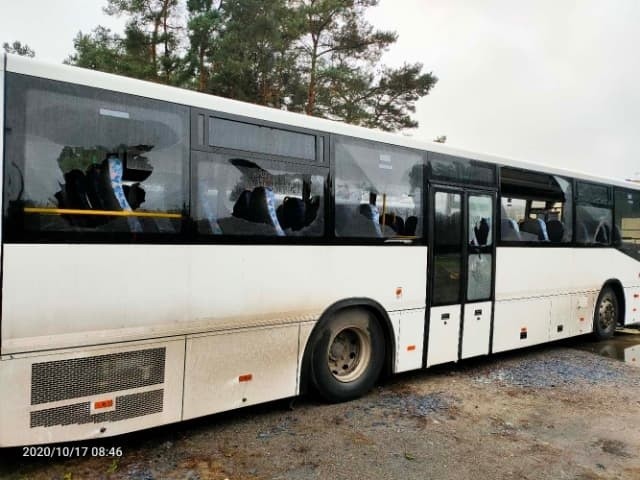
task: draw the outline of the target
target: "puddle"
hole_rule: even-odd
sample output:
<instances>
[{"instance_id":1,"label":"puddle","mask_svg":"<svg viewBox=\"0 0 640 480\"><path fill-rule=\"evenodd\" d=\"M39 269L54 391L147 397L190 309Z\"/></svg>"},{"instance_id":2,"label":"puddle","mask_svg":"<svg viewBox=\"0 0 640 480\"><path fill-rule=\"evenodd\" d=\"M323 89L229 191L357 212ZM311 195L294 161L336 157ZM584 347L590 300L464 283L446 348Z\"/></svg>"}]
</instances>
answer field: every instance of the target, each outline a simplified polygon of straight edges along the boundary
<instances>
[{"instance_id":1,"label":"puddle","mask_svg":"<svg viewBox=\"0 0 640 480\"><path fill-rule=\"evenodd\" d=\"M617 332L613 339L604 341L583 343L575 347L581 350L585 350L602 356L616 359L640 368L640 330L627 330Z\"/></svg>"}]
</instances>

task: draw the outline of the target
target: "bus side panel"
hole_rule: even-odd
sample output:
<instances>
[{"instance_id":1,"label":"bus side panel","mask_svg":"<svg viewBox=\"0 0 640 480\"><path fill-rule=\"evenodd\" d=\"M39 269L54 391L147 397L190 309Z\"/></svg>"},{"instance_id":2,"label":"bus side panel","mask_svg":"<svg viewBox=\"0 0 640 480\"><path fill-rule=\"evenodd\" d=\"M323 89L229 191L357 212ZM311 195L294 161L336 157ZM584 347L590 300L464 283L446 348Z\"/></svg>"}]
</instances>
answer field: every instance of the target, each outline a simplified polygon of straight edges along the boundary
<instances>
[{"instance_id":1,"label":"bus side panel","mask_svg":"<svg viewBox=\"0 0 640 480\"><path fill-rule=\"evenodd\" d=\"M493 342L493 352L503 351L590 332L593 324L593 313L598 294L606 281L610 279L619 280L623 286L636 291L640 282L640 263L628 256L612 248L499 247L497 251L496 278L496 299ZM633 308L627 294L627 323Z\"/></svg>"},{"instance_id":2,"label":"bus side panel","mask_svg":"<svg viewBox=\"0 0 640 480\"><path fill-rule=\"evenodd\" d=\"M626 306L625 313L625 325L634 324L640 323L640 287L631 287L629 288L625 288L625 302Z\"/></svg>"},{"instance_id":3,"label":"bus side panel","mask_svg":"<svg viewBox=\"0 0 640 480\"><path fill-rule=\"evenodd\" d=\"M187 419L296 395L297 385L296 376L297 368L299 327L295 325L245 330L238 332L195 337L187 339L185 378L184 407L183 418Z\"/></svg>"},{"instance_id":4,"label":"bus side panel","mask_svg":"<svg viewBox=\"0 0 640 480\"><path fill-rule=\"evenodd\" d=\"M4 134L5 130L4 125L4 116L5 108L4 104L5 96L4 84L6 55L0 55L0 172L4 172ZM3 189L4 181L0 181L0 205L2 205L4 196L3 193ZM2 222L0 222L0 239L3 239L2 232ZM0 335L0 346L2 340ZM4 178L3 173L0 177Z\"/></svg>"},{"instance_id":5,"label":"bus side panel","mask_svg":"<svg viewBox=\"0 0 640 480\"><path fill-rule=\"evenodd\" d=\"M427 247L381 246L340 246L180 245L43 245L5 244L3 313L2 334L4 339L3 354L111 343L155 337L202 333L272 325L296 324L317 319L330 306L340 300L357 297L372 298L389 312L425 308Z\"/></svg>"},{"instance_id":6,"label":"bus side panel","mask_svg":"<svg viewBox=\"0 0 640 480\"><path fill-rule=\"evenodd\" d=\"M0 361L0 383L3 387L0 397L0 447L61 442L105 437L179 421L181 417L184 362L184 339L165 342L138 342L123 346L95 348L47 355L34 355Z\"/></svg>"},{"instance_id":7,"label":"bus side panel","mask_svg":"<svg viewBox=\"0 0 640 480\"><path fill-rule=\"evenodd\" d=\"M423 351L425 328L425 308L393 312L389 315L396 336L395 341L396 350L395 353L395 362L393 366L393 372L398 373L422 368Z\"/></svg>"}]
</instances>

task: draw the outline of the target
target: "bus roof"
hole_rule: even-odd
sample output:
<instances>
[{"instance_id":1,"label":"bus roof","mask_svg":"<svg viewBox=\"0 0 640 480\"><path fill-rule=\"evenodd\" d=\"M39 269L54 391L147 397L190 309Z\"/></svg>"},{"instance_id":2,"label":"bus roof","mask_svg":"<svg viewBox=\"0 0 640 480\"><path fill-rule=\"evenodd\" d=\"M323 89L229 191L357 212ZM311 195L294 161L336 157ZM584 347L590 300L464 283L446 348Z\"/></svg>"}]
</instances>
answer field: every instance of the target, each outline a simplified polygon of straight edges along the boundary
<instances>
[{"instance_id":1,"label":"bus roof","mask_svg":"<svg viewBox=\"0 0 640 480\"><path fill-rule=\"evenodd\" d=\"M598 176L544 164L534 163L510 159L490 154L473 152L437 143L414 138L306 115L248 103L170 86L72 66L41 61L10 54L5 54L4 62L0 63L0 72L3 67L9 72L39 77L113 91L210 110L329 133L350 136L395 145L462 157L501 165L537 171L640 190L640 184L630 181Z\"/></svg>"}]
</instances>

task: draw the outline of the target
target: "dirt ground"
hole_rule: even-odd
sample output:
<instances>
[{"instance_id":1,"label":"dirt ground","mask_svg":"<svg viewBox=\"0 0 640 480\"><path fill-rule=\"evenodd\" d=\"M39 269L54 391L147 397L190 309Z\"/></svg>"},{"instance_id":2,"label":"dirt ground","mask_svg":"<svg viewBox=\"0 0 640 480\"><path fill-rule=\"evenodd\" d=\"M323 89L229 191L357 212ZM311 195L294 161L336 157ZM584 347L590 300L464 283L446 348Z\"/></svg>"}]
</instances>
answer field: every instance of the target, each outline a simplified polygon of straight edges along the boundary
<instances>
[{"instance_id":1,"label":"dirt ground","mask_svg":"<svg viewBox=\"0 0 640 480\"><path fill-rule=\"evenodd\" d=\"M592 353L604 348L579 339L399 376L386 380L364 398L344 404L327 405L311 397L282 401L119 437L98 443L84 442L82 446L116 446L124 449L122 458L23 459L21 449L0 449L0 478L21 479L186 479L191 480L306 479L538 479L640 479L640 368ZM632 344L636 339L623 334L616 340Z\"/></svg>"}]
</instances>

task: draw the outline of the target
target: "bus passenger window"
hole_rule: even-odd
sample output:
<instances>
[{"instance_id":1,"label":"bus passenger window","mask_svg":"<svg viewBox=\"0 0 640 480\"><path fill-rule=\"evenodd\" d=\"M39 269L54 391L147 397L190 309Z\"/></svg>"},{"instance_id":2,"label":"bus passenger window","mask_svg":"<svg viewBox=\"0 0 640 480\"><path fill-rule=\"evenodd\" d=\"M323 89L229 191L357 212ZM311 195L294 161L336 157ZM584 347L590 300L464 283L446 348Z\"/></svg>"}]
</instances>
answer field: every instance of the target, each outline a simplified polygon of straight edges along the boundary
<instances>
[{"instance_id":1,"label":"bus passenger window","mask_svg":"<svg viewBox=\"0 0 640 480\"><path fill-rule=\"evenodd\" d=\"M615 223L612 238L615 246L620 250L634 258L640 260L640 192L629 190L616 189L615 196Z\"/></svg>"},{"instance_id":2,"label":"bus passenger window","mask_svg":"<svg viewBox=\"0 0 640 480\"><path fill-rule=\"evenodd\" d=\"M194 151L192 155L194 167L194 208L193 215L198 233L205 235L284 236L321 236L324 232L324 187L325 177L321 172L322 168L297 167L288 163L253 159L227 155L211 154Z\"/></svg>"},{"instance_id":3,"label":"bus passenger window","mask_svg":"<svg viewBox=\"0 0 640 480\"><path fill-rule=\"evenodd\" d=\"M570 243L572 239L572 195L571 182L563 177L503 167L501 171L501 186L502 192L500 216L501 242L528 242L544 244L553 244Z\"/></svg>"},{"instance_id":4,"label":"bus passenger window","mask_svg":"<svg viewBox=\"0 0 640 480\"><path fill-rule=\"evenodd\" d=\"M611 197L611 192L609 187L582 182L578 182L577 186L576 205L576 242L588 245L611 245L613 238L613 225L612 211L613 201Z\"/></svg>"},{"instance_id":5,"label":"bus passenger window","mask_svg":"<svg viewBox=\"0 0 640 480\"><path fill-rule=\"evenodd\" d=\"M174 104L32 77L8 75L7 126L11 129L6 141L5 216L10 226L8 235L39 234L68 232L82 236L123 233L180 233L188 196L185 184L185 175L188 162L188 109Z\"/></svg>"},{"instance_id":6,"label":"bus passenger window","mask_svg":"<svg viewBox=\"0 0 640 480\"><path fill-rule=\"evenodd\" d=\"M335 193L335 232L337 236L367 238L397 238L414 239L422 235L422 204L424 163L422 155L408 149L365 142L338 138L335 145L336 158Z\"/></svg>"}]
</instances>

